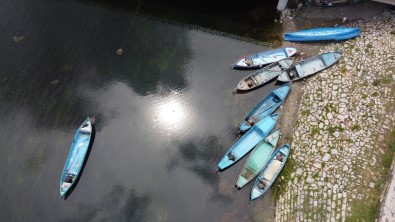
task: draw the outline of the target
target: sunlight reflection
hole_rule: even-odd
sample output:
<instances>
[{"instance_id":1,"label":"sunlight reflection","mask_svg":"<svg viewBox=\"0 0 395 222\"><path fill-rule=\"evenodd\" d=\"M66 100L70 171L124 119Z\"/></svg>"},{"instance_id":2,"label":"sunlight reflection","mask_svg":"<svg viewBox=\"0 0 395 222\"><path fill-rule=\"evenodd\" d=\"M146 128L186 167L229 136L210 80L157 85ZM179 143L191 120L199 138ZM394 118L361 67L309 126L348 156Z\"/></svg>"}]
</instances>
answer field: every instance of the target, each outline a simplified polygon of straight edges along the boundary
<instances>
[{"instance_id":1,"label":"sunlight reflection","mask_svg":"<svg viewBox=\"0 0 395 222\"><path fill-rule=\"evenodd\" d=\"M185 104L181 103L182 99L181 101L179 98L169 98L159 104L157 118L155 122L160 123L158 124L167 129L182 128L183 125L186 120L187 115L186 111Z\"/></svg>"}]
</instances>

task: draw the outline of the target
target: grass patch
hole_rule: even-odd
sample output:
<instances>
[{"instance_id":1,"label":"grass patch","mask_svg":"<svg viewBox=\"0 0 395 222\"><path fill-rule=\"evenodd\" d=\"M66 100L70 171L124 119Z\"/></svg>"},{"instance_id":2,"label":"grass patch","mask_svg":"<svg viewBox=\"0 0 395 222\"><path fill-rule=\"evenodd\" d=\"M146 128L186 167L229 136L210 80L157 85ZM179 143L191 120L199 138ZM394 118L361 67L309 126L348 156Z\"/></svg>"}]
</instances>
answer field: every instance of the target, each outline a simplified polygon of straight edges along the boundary
<instances>
[{"instance_id":1,"label":"grass patch","mask_svg":"<svg viewBox=\"0 0 395 222\"><path fill-rule=\"evenodd\" d=\"M361 98L364 99L368 98L368 95L367 94L363 94Z\"/></svg>"},{"instance_id":2,"label":"grass patch","mask_svg":"<svg viewBox=\"0 0 395 222\"><path fill-rule=\"evenodd\" d=\"M376 211L377 201L375 202L370 203L366 204L366 201L358 201L358 203L354 204L352 208L351 213L346 217L345 221L348 222L370 222L375 221Z\"/></svg>"},{"instance_id":3,"label":"grass patch","mask_svg":"<svg viewBox=\"0 0 395 222\"><path fill-rule=\"evenodd\" d=\"M343 74L347 73L347 70L344 66L341 70L342 75Z\"/></svg>"},{"instance_id":4,"label":"grass patch","mask_svg":"<svg viewBox=\"0 0 395 222\"><path fill-rule=\"evenodd\" d=\"M370 44L368 44L367 46L368 48L372 48L374 47Z\"/></svg>"},{"instance_id":5,"label":"grass patch","mask_svg":"<svg viewBox=\"0 0 395 222\"><path fill-rule=\"evenodd\" d=\"M393 80L391 76L387 76L382 78L382 83L384 84L388 84L392 83ZM395 69L394 67L391 68Z\"/></svg>"},{"instance_id":6,"label":"grass patch","mask_svg":"<svg viewBox=\"0 0 395 222\"><path fill-rule=\"evenodd\" d=\"M301 115L304 116L308 116L312 113L311 112L310 110L303 110L302 112L301 110Z\"/></svg>"},{"instance_id":7,"label":"grass patch","mask_svg":"<svg viewBox=\"0 0 395 222\"><path fill-rule=\"evenodd\" d=\"M379 79L377 79L373 81L372 85L375 86L379 86L381 84L381 80Z\"/></svg>"},{"instance_id":8,"label":"grass patch","mask_svg":"<svg viewBox=\"0 0 395 222\"><path fill-rule=\"evenodd\" d=\"M277 200L279 199L280 195L281 195L286 192L287 185L288 183L292 178L291 179L291 174L295 172L296 168L296 164L294 159L289 157L284 167L280 173L279 176L274 183L272 189L273 187L274 193L274 199ZM289 155L292 156L292 155L293 154Z\"/></svg>"},{"instance_id":9,"label":"grass patch","mask_svg":"<svg viewBox=\"0 0 395 222\"><path fill-rule=\"evenodd\" d=\"M372 95L374 97L376 97L380 94L377 92L373 92Z\"/></svg>"},{"instance_id":10,"label":"grass patch","mask_svg":"<svg viewBox=\"0 0 395 222\"><path fill-rule=\"evenodd\" d=\"M345 131L343 130L345 129L340 126L338 126L332 127L331 126L327 128L328 132L331 134L332 134L337 131L341 132Z\"/></svg>"},{"instance_id":11,"label":"grass patch","mask_svg":"<svg viewBox=\"0 0 395 222\"><path fill-rule=\"evenodd\" d=\"M393 157L395 152L395 128L393 128L391 132L386 135L386 142L388 146L384 147L385 151L385 155L381 156L381 161L378 161L378 166L375 166L375 173L373 174L376 179L375 184L376 184L374 189L370 189L362 188L358 192L363 194L365 198L361 200L356 199L352 201L351 206L351 211L346 218L345 222L367 222L374 221L377 213L379 200L385 182L393 161ZM364 175L365 181L372 181L369 175ZM354 172L358 172L359 168L352 167Z\"/></svg>"},{"instance_id":12,"label":"grass patch","mask_svg":"<svg viewBox=\"0 0 395 222\"><path fill-rule=\"evenodd\" d=\"M320 129L316 127L315 126L312 130L311 135L313 137L318 134L320 133Z\"/></svg>"},{"instance_id":13,"label":"grass patch","mask_svg":"<svg viewBox=\"0 0 395 222\"><path fill-rule=\"evenodd\" d=\"M352 128L353 131L359 131L361 128L361 126L357 124L355 124Z\"/></svg>"}]
</instances>

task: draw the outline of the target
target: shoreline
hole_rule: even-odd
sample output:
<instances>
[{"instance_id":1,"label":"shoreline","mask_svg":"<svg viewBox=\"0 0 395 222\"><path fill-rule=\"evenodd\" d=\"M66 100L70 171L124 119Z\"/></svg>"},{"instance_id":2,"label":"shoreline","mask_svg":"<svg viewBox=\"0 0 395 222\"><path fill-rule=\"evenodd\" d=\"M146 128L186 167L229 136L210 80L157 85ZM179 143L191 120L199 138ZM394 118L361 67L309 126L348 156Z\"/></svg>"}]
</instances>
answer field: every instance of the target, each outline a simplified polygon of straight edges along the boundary
<instances>
[{"instance_id":1,"label":"shoreline","mask_svg":"<svg viewBox=\"0 0 395 222\"><path fill-rule=\"evenodd\" d=\"M341 221L376 217L377 204L384 189L389 169L382 166L388 149L385 143L394 124L393 110L395 67L395 59L390 57L395 49L395 35L391 34L395 27L395 10L388 10L377 15L377 13L388 7L379 3L365 3L361 6L354 5L332 8L315 7L309 5L283 11L281 18L284 33L298 29L338 25L346 16L344 26L361 27L361 36L356 38L341 42L311 43L297 43L283 42L283 47L290 46L297 47L305 58L327 51L343 49L343 58L335 65L307 79L292 84L291 92L282 108L279 123L283 133L280 144L290 141L292 145L291 163L286 164L287 175L282 176L274 188L279 194L276 209L275 221ZM320 13L321 18L314 21L305 14L310 14L312 18ZM334 15L329 13L325 16L324 10L331 10L339 13ZM360 10L370 10L371 13L360 14ZM377 6L369 8L372 4Z\"/></svg>"}]
</instances>

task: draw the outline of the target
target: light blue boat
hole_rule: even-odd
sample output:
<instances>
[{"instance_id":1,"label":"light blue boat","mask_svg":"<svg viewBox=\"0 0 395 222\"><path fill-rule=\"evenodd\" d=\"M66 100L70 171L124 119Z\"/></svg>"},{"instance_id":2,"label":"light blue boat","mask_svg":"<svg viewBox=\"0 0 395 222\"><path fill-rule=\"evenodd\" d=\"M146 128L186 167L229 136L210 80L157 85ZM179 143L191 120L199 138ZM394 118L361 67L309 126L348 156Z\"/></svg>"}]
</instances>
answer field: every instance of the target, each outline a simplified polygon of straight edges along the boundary
<instances>
[{"instance_id":1,"label":"light blue boat","mask_svg":"<svg viewBox=\"0 0 395 222\"><path fill-rule=\"evenodd\" d=\"M326 41L333 40L337 41L344 40L359 36L360 34L360 29L358 28L340 27L331 27L327 28L316 28L298 31L297 32L285 33L285 41L295 41L299 42L308 41Z\"/></svg>"},{"instance_id":2,"label":"light blue boat","mask_svg":"<svg viewBox=\"0 0 395 222\"><path fill-rule=\"evenodd\" d=\"M241 58L233 64L231 65L235 69L257 69L269 64L292 56L297 52L297 48L279 48L273 50L265 51L250 55L245 56Z\"/></svg>"},{"instance_id":3,"label":"light blue boat","mask_svg":"<svg viewBox=\"0 0 395 222\"><path fill-rule=\"evenodd\" d=\"M310 76L323 70L329 67L338 61L342 55L342 51L332 52L323 53L319 55L306 59L284 71L278 76L277 80L284 82L290 82L294 81Z\"/></svg>"},{"instance_id":4,"label":"light blue boat","mask_svg":"<svg viewBox=\"0 0 395 222\"><path fill-rule=\"evenodd\" d=\"M276 89L272 91L263 99L257 104L247 116L244 121L240 124L239 129L240 132L244 132L250 129L252 125L256 124L258 122L266 117L271 114L280 106L287 96L290 90L290 84L286 83Z\"/></svg>"},{"instance_id":5,"label":"light blue boat","mask_svg":"<svg viewBox=\"0 0 395 222\"><path fill-rule=\"evenodd\" d=\"M92 125L89 116L82 124L79 128L76 133L64 167L61 177L60 182L60 194L61 198L65 198L68 192L74 184L79 176L87 154L91 138L92 132Z\"/></svg>"},{"instance_id":6,"label":"light blue boat","mask_svg":"<svg viewBox=\"0 0 395 222\"><path fill-rule=\"evenodd\" d=\"M290 145L287 143L281 147L276 150L273 154L270 160L267 164L262 170L255 181L251 191L250 198L251 201L263 195L272 185L276 179L283 168L290 154Z\"/></svg>"},{"instance_id":7,"label":"light blue boat","mask_svg":"<svg viewBox=\"0 0 395 222\"><path fill-rule=\"evenodd\" d=\"M271 158L272 154L276 147L280 136L280 131L279 129L267 136L267 137L257 144L250 154L243 167L240 173L235 186L238 189L240 189L253 179L253 178L259 174L259 173Z\"/></svg>"},{"instance_id":8,"label":"light blue boat","mask_svg":"<svg viewBox=\"0 0 395 222\"><path fill-rule=\"evenodd\" d=\"M218 165L218 171L221 171L229 167L235 163L243 157L250 151L263 139L268 135L275 125L277 121L279 114L275 113L263 119L252 127L252 128L237 141L224 156L221 160Z\"/></svg>"}]
</instances>

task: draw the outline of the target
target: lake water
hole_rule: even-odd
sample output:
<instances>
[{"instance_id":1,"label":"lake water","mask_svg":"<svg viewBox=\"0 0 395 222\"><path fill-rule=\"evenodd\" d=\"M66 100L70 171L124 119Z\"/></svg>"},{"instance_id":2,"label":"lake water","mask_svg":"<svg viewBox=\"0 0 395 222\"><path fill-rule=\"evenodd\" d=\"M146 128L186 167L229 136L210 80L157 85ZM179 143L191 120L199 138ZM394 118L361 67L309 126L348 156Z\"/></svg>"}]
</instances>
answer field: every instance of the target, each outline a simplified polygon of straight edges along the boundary
<instances>
[{"instance_id":1,"label":"lake water","mask_svg":"<svg viewBox=\"0 0 395 222\"><path fill-rule=\"evenodd\" d=\"M228 69L238 56L269 49L270 47L228 37L243 34L235 32L224 35L226 25L205 28L219 31L222 35L186 27L177 23L163 22L164 15L147 13L137 16L123 47L124 53L120 56L115 53L122 45L133 11L101 2L62 0L46 1L0 0L0 50L3 54L0 58L0 172L2 176L0 215L3 221L254 221L258 220L271 221L274 217L274 204L270 193L249 205L250 183L241 190L235 190L234 185L246 158L222 173L215 173L220 159L237 139L234 132L247 113L271 90L278 86L273 82L250 93L232 95L239 80L251 72ZM78 184L66 200L59 199L59 179L76 130L86 117L96 115L95 137L91 151ZM247 32L243 37L251 37Z\"/></svg>"}]
</instances>

